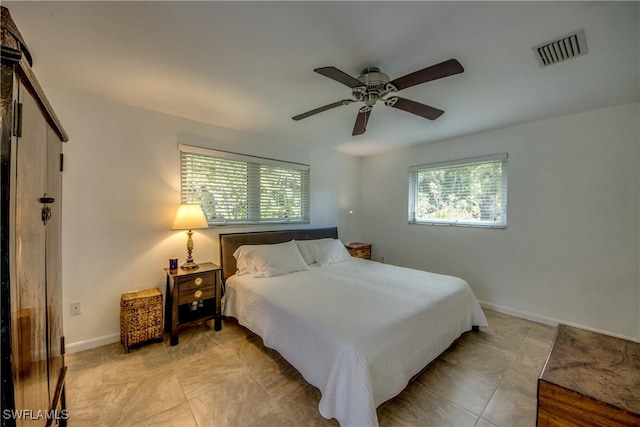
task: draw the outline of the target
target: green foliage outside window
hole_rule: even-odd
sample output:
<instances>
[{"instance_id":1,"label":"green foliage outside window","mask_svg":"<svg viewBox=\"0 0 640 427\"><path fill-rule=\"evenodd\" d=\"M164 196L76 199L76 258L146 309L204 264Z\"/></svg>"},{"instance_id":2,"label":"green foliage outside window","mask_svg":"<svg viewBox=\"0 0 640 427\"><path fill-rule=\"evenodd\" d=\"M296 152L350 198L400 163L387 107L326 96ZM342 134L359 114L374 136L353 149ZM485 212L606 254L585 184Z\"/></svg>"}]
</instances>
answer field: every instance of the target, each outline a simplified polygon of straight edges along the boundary
<instances>
[{"instance_id":1,"label":"green foliage outside window","mask_svg":"<svg viewBox=\"0 0 640 427\"><path fill-rule=\"evenodd\" d=\"M455 225L469 225L506 226L506 159L449 166L417 169L410 172L410 222L421 223L447 223Z\"/></svg>"},{"instance_id":2,"label":"green foliage outside window","mask_svg":"<svg viewBox=\"0 0 640 427\"><path fill-rule=\"evenodd\" d=\"M264 166L260 166L260 177L261 185L260 204L261 218L266 219L293 218L302 218L303 214L303 196L305 180L303 176L306 171L288 169L276 167Z\"/></svg>"}]
</instances>

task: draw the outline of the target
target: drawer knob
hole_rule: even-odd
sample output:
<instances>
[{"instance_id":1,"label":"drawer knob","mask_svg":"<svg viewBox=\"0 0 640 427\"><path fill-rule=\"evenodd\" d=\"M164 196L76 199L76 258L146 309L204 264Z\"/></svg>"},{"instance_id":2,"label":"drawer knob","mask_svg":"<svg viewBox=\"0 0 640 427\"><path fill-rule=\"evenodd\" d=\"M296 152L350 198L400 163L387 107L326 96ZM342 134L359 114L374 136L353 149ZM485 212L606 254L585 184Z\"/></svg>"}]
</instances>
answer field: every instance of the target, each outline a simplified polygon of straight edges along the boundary
<instances>
[{"instance_id":1,"label":"drawer knob","mask_svg":"<svg viewBox=\"0 0 640 427\"><path fill-rule=\"evenodd\" d=\"M203 295L203 292L200 290L199 290L194 293L194 297L198 299Z\"/></svg>"},{"instance_id":2,"label":"drawer knob","mask_svg":"<svg viewBox=\"0 0 640 427\"><path fill-rule=\"evenodd\" d=\"M203 279L200 277L199 277L194 280L195 285L198 286L202 284L203 283Z\"/></svg>"}]
</instances>

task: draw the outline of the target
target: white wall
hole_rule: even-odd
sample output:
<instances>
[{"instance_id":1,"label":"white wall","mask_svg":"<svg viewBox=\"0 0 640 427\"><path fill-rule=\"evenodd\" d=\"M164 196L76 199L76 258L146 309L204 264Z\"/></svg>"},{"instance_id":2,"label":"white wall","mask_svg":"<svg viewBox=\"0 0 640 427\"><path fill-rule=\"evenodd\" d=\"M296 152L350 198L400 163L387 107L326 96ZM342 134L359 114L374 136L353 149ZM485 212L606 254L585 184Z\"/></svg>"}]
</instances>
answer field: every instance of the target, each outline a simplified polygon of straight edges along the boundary
<instances>
[{"instance_id":1,"label":"white wall","mask_svg":"<svg viewBox=\"0 0 640 427\"><path fill-rule=\"evenodd\" d=\"M131 107L52 88L46 88L46 92L71 139L65 146L65 170L63 176L63 319L68 351L75 351L119 340L119 311L120 294L131 290L158 287L165 292L165 274L162 269L167 266L169 256L178 255L182 263L186 255L186 234L170 229L179 202L180 170L178 143L183 142L236 152L311 164L311 227L338 226L341 237L352 240L360 236L357 214L360 210L360 159L335 152L269 141L258 135L227 129ZM218 233L240 230L224 227L194 231L194 257L197 262L219 262ZM84 313L78 316L70 316L69 303L81 300ZM257 227L243 227L241 231L251 231ZM354 210L354 215L348 216L348 210Z\"/></svg>"},{"instance_id":2,"label":"white wall","mask_svg":"<svg viewBox=\"0 0 640 427\"><path fill-rule=\"evenodd\" d=\"M504 128L365 158L362 165L363 234L374 246L374 258L383 257L389 263L459 276L466 279L485 306L550 323L560 321L635 339L640 339L639 225L640 221L639 104L631 104ZM407 168L412 165L497 153L508 152L508 228L504 230L417 225L407 224Z\"/></svg>"}]
</instances>

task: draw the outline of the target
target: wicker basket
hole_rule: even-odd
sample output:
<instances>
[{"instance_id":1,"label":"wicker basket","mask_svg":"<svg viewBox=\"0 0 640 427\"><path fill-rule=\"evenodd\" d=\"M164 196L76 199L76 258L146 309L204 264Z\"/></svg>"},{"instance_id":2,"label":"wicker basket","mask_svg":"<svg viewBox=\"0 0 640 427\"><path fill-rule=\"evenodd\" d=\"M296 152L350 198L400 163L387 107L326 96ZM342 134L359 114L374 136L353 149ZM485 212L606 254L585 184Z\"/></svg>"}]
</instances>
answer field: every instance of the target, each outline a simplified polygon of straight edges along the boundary
<instances>
[{"instance_id":1,"label":"wicker basket","mask_svg":"<svg viewBox=\"0 0 640 427\"><path fill-rule=\"evenodd\" d=\"M121 341L125 348L125 352L128 353L131 346L151 340L159 339L163 339L163 303L162 294L158 288L139 291L133 291L121 295L121 311L120 315L121 331Z\"/></svg>"}]
</instances>

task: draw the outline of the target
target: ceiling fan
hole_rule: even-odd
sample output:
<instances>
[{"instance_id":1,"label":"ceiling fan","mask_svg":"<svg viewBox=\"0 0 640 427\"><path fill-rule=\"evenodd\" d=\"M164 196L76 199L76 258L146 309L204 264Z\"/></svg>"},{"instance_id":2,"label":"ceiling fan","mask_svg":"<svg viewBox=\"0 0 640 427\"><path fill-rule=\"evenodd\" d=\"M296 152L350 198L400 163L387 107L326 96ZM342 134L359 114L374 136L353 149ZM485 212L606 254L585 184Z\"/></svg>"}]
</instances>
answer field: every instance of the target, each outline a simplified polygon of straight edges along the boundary
<instances>
[{"instance_id":1,"label":"ceiling fan","mask_svg":"<svg viewBox=\"0 0 640 427\"><path fill-rule=\"evenodd\" d=\"M430 120L435 120L445 112L436 108L414 101L396 96L395 93L403 89L463 72L465 68L454 58L440 63L414 72L399 78L392 80L378 68L374 67L366 68L355 78L334 67L324 67L313 70L318 73L341 83L351 88L352 92L352 98L335 102L292 117L292 119L297 121L328 110L355 102L363 102L364 106L359 109L352 135L354 136L363 134L366 130L367 123L373 107L379 101L383 101L385 105L409 112Z\"/></svg>"}]
</instances>

